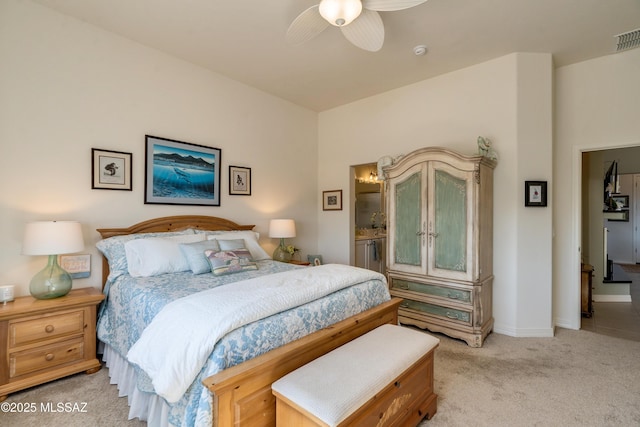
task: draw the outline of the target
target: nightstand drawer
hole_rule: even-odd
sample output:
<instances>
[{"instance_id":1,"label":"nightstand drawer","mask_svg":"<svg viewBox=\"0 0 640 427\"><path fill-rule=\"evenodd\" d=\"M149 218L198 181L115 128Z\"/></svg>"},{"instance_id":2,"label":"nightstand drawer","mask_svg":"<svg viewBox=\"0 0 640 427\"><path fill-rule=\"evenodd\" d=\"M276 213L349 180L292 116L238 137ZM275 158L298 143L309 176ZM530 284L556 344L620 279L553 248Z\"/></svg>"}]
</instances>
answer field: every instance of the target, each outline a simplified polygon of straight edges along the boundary
<instances>
[{"instance_id":1,"label":"nightstand drawer","mask_svg":"<svg viewBox=\"0 0 640 427\"><path fill-rule=\"evenodd\" d=\"M9 329L9 348L15 347L32 342L36 342L68 335L83 333L84 325L84 310L78 310L70 312L26 320L10 322Z\"/></svg>"},{"instance_id":2,"label":"nightstand drawer","mask_svg":"<svg viewBox=\"0 0 640 427\"><path fill-rule=\"evenodd\" d=\"M44 370L64 364L81 360L84 358L84 337L78 338L40 347L34 349L16 352L9 355L9 376L11 378L41 370Z\"/></svg>"}]
</instances>

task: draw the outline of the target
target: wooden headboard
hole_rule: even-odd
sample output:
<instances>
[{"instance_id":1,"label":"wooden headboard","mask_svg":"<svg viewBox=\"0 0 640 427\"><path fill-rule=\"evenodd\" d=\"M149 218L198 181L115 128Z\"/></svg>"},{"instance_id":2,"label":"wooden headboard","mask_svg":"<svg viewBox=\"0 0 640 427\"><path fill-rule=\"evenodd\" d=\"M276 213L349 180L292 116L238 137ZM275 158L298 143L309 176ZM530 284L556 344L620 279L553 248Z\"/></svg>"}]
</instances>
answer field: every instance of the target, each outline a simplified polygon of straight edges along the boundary
<instances>
[{"instance_id":1,"label":"wooden headboard","mask_svg":"<svg viewBox=\"0 0 640 427\"><path fill-rule=\"evenodd\" d=\"M142 233L163 232L178 231L191 228L203 230L214 231L252 230L256 225L240 225L232 221L222 218L209 216L191 215L183 215L181 216L171 216L152 219L129 226L125 228L109 228L97 229L103 239L115 236ZM104 288L109 272L109 267L107 259L103 255L102 270L102 285Z\"/></svg>"}]
</instances>

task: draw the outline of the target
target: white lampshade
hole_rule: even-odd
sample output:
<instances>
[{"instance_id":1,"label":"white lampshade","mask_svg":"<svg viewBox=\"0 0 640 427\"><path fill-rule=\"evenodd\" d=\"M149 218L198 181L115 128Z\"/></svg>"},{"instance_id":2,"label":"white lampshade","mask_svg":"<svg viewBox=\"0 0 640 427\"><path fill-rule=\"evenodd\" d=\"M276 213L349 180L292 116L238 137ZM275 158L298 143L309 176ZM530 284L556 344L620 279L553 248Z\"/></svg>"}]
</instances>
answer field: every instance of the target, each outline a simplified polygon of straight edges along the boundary
<instances>
[{"instance_id":1,"label":"white lampshade","mask_svg":"<svg viewBox=\"0 0 640 427\"><path fill-rule=\"evenodd\" d=\"M22 253L26 255L55 255L78 252L84 250L84 242L80 223L73 221L40 221L27 224L25 229Z\"/></svg>"},{"instance_id":2,"label":"white lampshade","mask_svg":"<svg viewBox=\"0 0 640 427\"><path fill-rule=\"evenodd\" d=\"M360 15L362 11L362 4L360 0L321 0L319 7L319 12L321 16L331 24L338 27L347 25L350 23Z\"/></svg>"},{"instance_id":3,"label":"white lampshade","mask_svg":"<svg viewBox=\"0 0 640 427\"><path fill-rule=\"evenodd\" d=\"M269 232L269 236L273 238L290 238L296 236L296 232L295 221L292 219L274 219L270 221Z\"/></svg>"}]
</instances>

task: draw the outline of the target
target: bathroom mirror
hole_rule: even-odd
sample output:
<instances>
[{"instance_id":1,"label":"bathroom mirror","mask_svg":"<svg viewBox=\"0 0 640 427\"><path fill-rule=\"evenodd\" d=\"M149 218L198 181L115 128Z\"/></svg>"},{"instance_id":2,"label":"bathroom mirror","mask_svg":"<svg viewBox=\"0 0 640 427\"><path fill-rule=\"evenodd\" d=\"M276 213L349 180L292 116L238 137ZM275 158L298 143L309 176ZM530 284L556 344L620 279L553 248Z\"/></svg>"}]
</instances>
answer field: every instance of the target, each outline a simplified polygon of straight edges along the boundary
<instances>
[{"instance_id":1,"label":"bathroom mirror","mask_svg":"<svg viewBox=\"0 0 640 427\"><path fill-rule=\"evenodd\" d=\"M354 166L355 178L355 220L356 230L369 229L381 229L385 228L384 203L383 181L378 180L377 173L377 163Z\"/></svg>"}]
</instances>

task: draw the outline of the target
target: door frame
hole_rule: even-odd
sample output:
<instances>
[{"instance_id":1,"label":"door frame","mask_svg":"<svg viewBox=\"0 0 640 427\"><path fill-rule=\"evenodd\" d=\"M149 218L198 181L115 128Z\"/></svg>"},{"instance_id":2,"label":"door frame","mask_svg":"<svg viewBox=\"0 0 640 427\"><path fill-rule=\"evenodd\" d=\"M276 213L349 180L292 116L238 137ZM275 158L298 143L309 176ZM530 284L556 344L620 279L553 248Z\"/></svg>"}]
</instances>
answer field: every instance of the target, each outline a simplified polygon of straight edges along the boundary
<instances>
[{"instance_id":1,"label":"door frame","mask_svg":"<svg viewBox=\"0 0 640 427\"><path fill-rule=\"evenodd\" d=\"M574 146L573 151L573 170L575 171L572 184L573 196L572 200L573 202L573 246L570 273L570 281L574 286L570 294L572 299L569 302L574 309L569 320L573 329L581 329L581 271L582 241L582 177L583 173L582 162L582 155L586 152L631 148L640 146L640 141L636 141L630 143L618 145L578 146ZM634 204L639 202L634 199ZM639 191L634 188L634 192Z\"/></svg>"}]
</instances>

